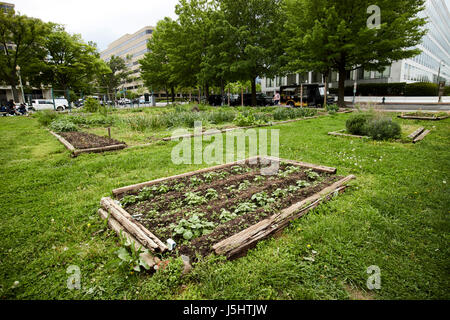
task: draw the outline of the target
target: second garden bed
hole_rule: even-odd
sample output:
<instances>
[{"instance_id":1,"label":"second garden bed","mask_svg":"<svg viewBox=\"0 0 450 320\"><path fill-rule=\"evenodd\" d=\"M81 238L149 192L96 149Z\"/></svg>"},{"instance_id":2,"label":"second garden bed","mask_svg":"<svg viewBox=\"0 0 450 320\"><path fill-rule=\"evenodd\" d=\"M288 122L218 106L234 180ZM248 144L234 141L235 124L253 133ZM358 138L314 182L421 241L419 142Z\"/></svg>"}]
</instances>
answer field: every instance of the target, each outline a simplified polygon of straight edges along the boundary
<instances>
[{"instance_id":1,"label":"second garden bed","mask_svg":"<svg viewBox=\"0 0 450 320\"><path fill-rule=\"evenodd\" d=\"M82 153L94 153L117 150L123 149L128 146L124 143L110 138L88 133L75 131L73 132L65 132L55 133L51 131L51 132L65 147L71 151L73 156L77 156Z\"/></svg>"}]
</instances>

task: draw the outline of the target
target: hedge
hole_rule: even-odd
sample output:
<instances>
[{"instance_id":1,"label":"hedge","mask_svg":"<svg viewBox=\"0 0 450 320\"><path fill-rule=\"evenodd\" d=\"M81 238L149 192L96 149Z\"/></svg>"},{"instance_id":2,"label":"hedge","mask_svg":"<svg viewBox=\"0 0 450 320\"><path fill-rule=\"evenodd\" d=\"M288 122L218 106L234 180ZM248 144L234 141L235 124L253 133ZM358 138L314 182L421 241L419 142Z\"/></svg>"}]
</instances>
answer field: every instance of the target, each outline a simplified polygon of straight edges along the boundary
<instances>
[{"instance_id":1,"label":"hedge","mask_svg":"<svg viewBox=\"0 0 450 320\"><path fill-rule=\"evenodd\" d=\"M368 83L358 84L356 96L427 96L437 96L438 90L438 85L434 83L419 82L410 84L404 83ZM353 96L353 86L347 86L345 89L345 96ZM444 95L450 96L450 86L446 86L444 91ZM330 94L338 94L338 88L330 88Z\"/></svg>"}]
</instances>

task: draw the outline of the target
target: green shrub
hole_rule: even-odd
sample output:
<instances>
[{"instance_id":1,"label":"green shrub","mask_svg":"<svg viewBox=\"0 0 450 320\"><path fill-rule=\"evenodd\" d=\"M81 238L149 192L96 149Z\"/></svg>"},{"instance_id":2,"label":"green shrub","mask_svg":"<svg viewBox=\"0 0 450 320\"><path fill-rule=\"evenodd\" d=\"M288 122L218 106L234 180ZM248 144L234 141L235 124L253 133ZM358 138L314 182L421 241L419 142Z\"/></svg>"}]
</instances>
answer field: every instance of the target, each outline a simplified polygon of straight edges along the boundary
<instances>
[{"instance_id":1,"label":"green shrub","mask_svg":"<svg viewBox=\"0 0 450 320\"><path fill-rule=\"evenodd\" d=\"M436 96L438 93L438 85L434 83L429 83L419 82L417 83L413 83L409 84L406 86L405 95L408 96Z\"/></svg>"},{"instance_id":2,"label":"green shrub","mask_svg":"<svg viewBox=\"0 0 450 320\"><path fill-rule=\"evenodd\" d=\"M368 122L374 118L374 115L369 113L358 113L351 116L350 117L346 122L346 127L348 132L355 135L366 135L367 133L367 126Z\"/></svg>"},{"instance_id":3,"label":"green shrub","mask_svg":"<svg viewBox=\"0 0 450 320\"><path fill-rule=\"evenodd\" d=\"M84 106L84 110L87 112L93 113L98 112L100 108L100 104L99 101L91 97L88 97L85 102Z\"/></svg>"},{"instance_id":4,"label":"green shrub","mask_svg":"<svg viewBox=\"0 0 450 320\"><path fill-rule=\"evenodd\" d=\"M367 135L376 140L386 140L391 139L400 138L401 134L401 128L399 124L393 121L389 118L381 118L377 119L373 119L366 125Z\"/></svg>"},{"instance_id":5,"label":"green shrub","mask_svg":"<svg viewBox=\"0 0 450 320\"><path fill-rule=\"evenodd\" d=\"M52 131L59 132L69 132L78 131L78 128L74 123L67 119L57 119L50 124L50 128Z\"/></svg>"},{"instance_id":6,"label":"green shrub","mask_svg":"<svg viewBox=\"0 0 450 320\"><path fill-rule=\"evenodd\" d=\"M40 111L36 113L35 118L36 116L39 123L40 124L44 126L49 126L56 118L57 120L58 115L55 111L45 110L44 111Z\"/></svg>"},{"instance_id":7,"label":"green shrub","mask_svg":"<svg viewBox=\"0 0 450 320\"><path fill-rule=\"evenodd\" d=\"M331 113L335 113L339 111L339 106L335 104L328 105L328 103L326 107L327 112Z\"/></svg>"}]
</instances>

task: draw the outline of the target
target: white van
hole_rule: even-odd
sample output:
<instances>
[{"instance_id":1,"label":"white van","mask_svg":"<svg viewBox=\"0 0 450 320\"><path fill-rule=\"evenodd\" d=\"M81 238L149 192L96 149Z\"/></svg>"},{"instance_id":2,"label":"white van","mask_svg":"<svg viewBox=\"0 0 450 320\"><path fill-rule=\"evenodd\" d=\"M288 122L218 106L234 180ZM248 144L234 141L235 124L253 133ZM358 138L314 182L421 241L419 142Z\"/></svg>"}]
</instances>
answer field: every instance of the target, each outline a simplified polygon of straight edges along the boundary
<instances>
[{"instance_id":1,"label":"white van","mask_svg":"<svg viewBox=\"0 0 450 320\"><path fill-rule=\"evenodd\" d=\"M67 99L55 99L55 107L53 104L53 100L51 99L35 99L37 100L32 100L32 104L31 109L35 111L49 110L53 110L56 108L57 111L63 111L67 109L69 105Z\"/></svg>"}]
</instances>

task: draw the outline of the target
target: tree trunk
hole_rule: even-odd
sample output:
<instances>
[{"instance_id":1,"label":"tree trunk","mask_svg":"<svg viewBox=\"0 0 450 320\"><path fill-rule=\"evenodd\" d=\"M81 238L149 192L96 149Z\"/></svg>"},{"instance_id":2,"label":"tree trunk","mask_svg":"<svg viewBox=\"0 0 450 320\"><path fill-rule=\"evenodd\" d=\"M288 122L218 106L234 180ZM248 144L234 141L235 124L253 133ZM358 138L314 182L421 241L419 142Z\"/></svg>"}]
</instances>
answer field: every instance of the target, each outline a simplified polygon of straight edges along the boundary
<instances>
[{"instance_id":1,"label":"tree trunk","mask_svg":"<svg viewBox=\"0 0 450 320\"><path fill-rule=\"evenodd\" d=\"M225 104L225 91L224 82L222 78L221 81L221 106L224 106Z\"/></svg>"},{"instance_id":2,"label":"tree trunk","mask_svg":"<svg viewBox=\"0 0 450 320\"><path fill-rule=\"evenodd\" d=\"M171 90L172 104L176 103L175 102L175 90L173 86L172 85Z\"/></svg>"},{"instance_id":3,"label":"tree trunk","mask_svg":"<svg viewBox=\"0 0 450 320\"><path fill-rule=\"evenodd\" d=\"M338 101L339 107L344 108L345 108L345 89L346 71L345 56L341 55L341 59L338 72L339 72L339 96Z\"/></svg>"},{"instance_id":4,"label":"tree trunk","mask_svg":"<svg viewBox=\"0 0 450 320\"><path fill-rule=\"evenodd\" d=\"M324 73L324 95L323 108L325 109L327 108L327 104L328 92L327 94L328 88L328 81L329 73L328 71Z\"/></svg>"},{"instance_id":5,"label":"tree trunk","mask_svg":"<svg viewBox=\"0 0 450 320\"><path fill-rule=\"evenodd\" d=\"M251 86L252 102L252 107L256 107L257 106L256 89L256 78L253 78L251 81Z\"/></svg>"},{"instance_id":6,"label":"tree trunk","mask_svg":"<svg viewBox=\"0 0 450 320\"><path fill-rule=\"evenodd\" d=\"M20 100L19 96L19 92L15 85L11 85L13 96L13 100L14 102L18 102L20 101L19 98Z\"/></svg>"},{"instance_id":7,"label":"tree trunk","mask_svg":"<svg viewBox=\"0 0 450 320\"><path fill-rule=\"evenodd\" d=\"M207 82L205 85L205 98L208 103L209 99L209 88L210 90L209 85Z\"/></svg>"}]
</instances>

